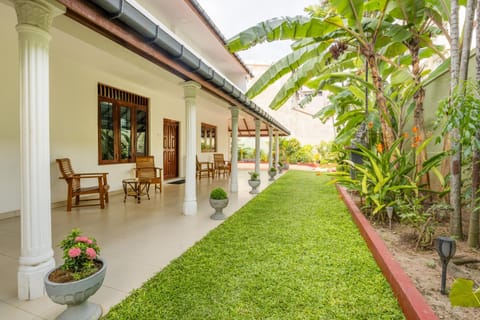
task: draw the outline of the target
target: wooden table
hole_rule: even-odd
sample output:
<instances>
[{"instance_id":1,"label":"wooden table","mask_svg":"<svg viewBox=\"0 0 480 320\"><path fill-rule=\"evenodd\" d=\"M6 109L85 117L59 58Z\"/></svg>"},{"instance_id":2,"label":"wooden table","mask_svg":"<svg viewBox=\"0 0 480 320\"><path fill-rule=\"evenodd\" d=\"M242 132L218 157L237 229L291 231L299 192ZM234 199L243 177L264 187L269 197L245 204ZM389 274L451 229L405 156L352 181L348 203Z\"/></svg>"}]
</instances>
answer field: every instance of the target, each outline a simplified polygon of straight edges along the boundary
<instances>
[{"instance_id":1,"label":"wooden table","mask_svg":"<svg viewBox=\"0 0 480 320\"><path fill-rule=\"evenodd\" d=\"M150 200L149 194L149 190L151 181L151 179L147 178L129 178L127 179L123 179L122 182L124 193L124 202L126 202L127 195L128 196L132 196L136 198L138 203L142 202L141 201L141 194L146 193L149 200Z\"/></svg>"}]
</instances>

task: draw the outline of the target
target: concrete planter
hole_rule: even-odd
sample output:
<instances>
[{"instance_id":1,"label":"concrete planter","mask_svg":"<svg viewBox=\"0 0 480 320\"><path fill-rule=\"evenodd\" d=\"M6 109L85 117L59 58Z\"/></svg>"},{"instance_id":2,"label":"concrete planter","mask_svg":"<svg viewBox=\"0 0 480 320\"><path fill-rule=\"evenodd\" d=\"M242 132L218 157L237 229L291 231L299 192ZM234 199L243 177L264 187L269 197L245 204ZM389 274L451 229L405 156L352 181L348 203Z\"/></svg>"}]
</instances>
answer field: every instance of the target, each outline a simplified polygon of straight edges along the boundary
<instances>
[{"instance_id":1,"label":"concrete planter","mask_svg":"<svg viewBox=\"0 0 480 320\"><path fill-rule=\"evenodd\" d=\"M270 177L269 181L273 181L275 180L275 176L277 173L278 172L274 171L269 170L268 173L268 174Z\"/></svg>"},{"instance_id":2,"label":"concrete planter","mask_svg":"<svg viewBox=\"0 0 480 320\"><path fill-rule=\"evenodd\" d=\"M228 205L228 198L226 199L213 199L209 199L210 204L215 210L215 211L210 217L211 219L216 220L222 220L226 219L226 217L223 213L223 209Z\"/></svg>"},{"instance_id":3,"label":"concrete planter","mask_svg":"<svg viewBox=\"0 0 480 320\"><path fill-rule=\"evenodd\" d=\"M252 194L257 194L260 192L257 189L261 182L260 180L248 180L248 183L252 189L251 190L249 193Z\"/></svg>"},{"instance_id":4,"label":"concrete planter","mask_svg":"<svg viewBox=\"0 0 480 320\"><path fill-rule=\"evenodd\" d=\"M51 300L58 304L67 305L67 309L55 319L62 320L72 319L83 320L83 319L94 320L99 319L102 314L102 310L99 305L87 302L87 299L97 291L101 286L105 277L107 265L105 261L98 259L96 259L102 262L103 266L98 272L86 278L77 281L64 283L58 283L48 280L49 274L57 269L54 269L47 273L44 280L46 291Z\"/></svg>"}]
</instances>

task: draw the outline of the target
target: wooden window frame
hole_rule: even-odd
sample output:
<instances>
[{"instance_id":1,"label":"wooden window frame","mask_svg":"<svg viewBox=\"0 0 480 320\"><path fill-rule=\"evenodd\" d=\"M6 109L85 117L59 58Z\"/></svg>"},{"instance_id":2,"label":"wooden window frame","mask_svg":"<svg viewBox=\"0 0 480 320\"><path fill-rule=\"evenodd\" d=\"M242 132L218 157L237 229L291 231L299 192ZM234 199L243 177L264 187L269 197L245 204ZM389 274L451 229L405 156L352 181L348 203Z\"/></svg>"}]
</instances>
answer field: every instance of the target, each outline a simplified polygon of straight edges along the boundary
<instances>
[{"instance_id":1,"label":"wooden window frame","mask_svg":"<svg viewBox=\"0 0 480 320\"><path fill-rule=\"evenodd\" d=\"M98 164L105 164L135 163L137 154L137 111L143 111L146 115L145 146L144 155L149 155L149 99L126 91L115 88L99 83L98 86L98 120L97 124L98 134ZM113 159L102 159L102 119L101 108L102 102L111 103L113 110L113 120L114 154ZM121 130L120 119L121 121L120 110L122 106L130 109L130 158L121 159Z\"/></svg>"},{"instance_id":2,"label":"wooden window frame","mask_svg":"<svg viewBox=\"0 0 480 320\"><path fill-rule=\"evenodd\" d=\"M212 125L205 123L201 123L201 131L200 136L201 144L200 148L202 153L212 152L216 152L217 151L218 139L218 133L217 126ZM210 144L212 144L212 140L211 138L207 140L207 134L209 131L213 131L214 135L213 146Z\"/></svg>"}]
</instances>

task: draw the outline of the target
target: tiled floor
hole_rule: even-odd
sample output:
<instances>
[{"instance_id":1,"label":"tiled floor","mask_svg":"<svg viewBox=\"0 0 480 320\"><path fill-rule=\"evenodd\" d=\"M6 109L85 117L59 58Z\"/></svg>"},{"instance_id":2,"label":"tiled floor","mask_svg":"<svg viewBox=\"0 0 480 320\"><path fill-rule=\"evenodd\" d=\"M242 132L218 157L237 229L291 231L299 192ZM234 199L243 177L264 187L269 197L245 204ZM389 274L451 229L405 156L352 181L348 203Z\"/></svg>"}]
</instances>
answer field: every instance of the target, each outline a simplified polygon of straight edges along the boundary
<instances>
[{"instance_id":1,"label":"tiled floor","mask_svg":"<svg viewBox=\"0 0 480 320\"><path fill-rule=\"evenodd\" d=\"M79 227L85 235L96 237L102 249L101 255L108 264L107 274L103 286L89 301L101 304L105 313L114 305L122 300L131 290L135 289L204 236L222 222L208 219L213 210L208 203L208 194L212 188L219 186L229 189L229 179L224 178L211 180L202 178L197 187L198 214L193 216L184 216L182 212L184 188L183 184L165 184L162 193L155 193L151 190L151 201L144 198L139 205L130 197L123 203L123 193L112 195L106 209L101 210L97 207L74 208L71 213L67 213L65 207L52 209L52 239L55 246L73 227ZM17 299L17 278L18 258L20 254L20 220L18 216L0 221L0 319L53 319L64 310L66 306L56 305L46 296L32 301L21 301ZM249 192L247 171L253 171L253 165L243 165L239 171L239 193L229 195L230 203L224 211L226 215L231 215L252 198ZM269 183L266 171L261 171L262 184L258 189L263 190ZM54 247L57 264L61 263L61 253L58 247Z\"/></svg>"}]
</instances>

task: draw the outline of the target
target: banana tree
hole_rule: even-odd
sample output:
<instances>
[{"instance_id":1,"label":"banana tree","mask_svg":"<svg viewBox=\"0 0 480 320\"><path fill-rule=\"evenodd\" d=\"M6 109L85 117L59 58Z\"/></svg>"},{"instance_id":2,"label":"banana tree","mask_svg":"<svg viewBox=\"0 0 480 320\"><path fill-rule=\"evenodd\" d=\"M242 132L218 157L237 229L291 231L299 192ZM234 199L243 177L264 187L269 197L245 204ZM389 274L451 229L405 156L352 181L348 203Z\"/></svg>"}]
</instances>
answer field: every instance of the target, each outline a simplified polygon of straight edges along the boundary
<instances>
[{"instance_id":1,"label":"banana tree","mask_svg":"<svg viewBox=\"0 0 480 320\"><path fill-rule=\"evenodd\" d=\"M312 6L307 9L311 17L302 17L278 18L265 21L242 32L228 41L227 45L231 51L245 50L261 42L290 39L298 41L292 46L293 52L270 67L247 93L250 98L254 97L279 78L288 73L294 71L293 75L281 89L270 104L270 108L278 108L299 89L318 76L328 77L328 73L348 70L354 75L362 71L364 63L353 63L354 57L359 55L368 63L376 97L376 103L384 142L387 148L397 136L392 127L391 112L384 91L385 71L390 67L390 71L402 69L408 73L407 69L395 62L397 57L405 52L409 44L418 59L410 59L417 75L412 78L421 81L418 73L421 69L418 65L419 53L426 47L431 48L430 52L442 53L431 43L427 36L432 34L433 25L442 22L444 10L436 10L444 6L444 0L430 1L422 1L408 0L408 8L405 1L389 1L329 0L322 6ZM420 90L417 101L423 102L423 95ZM410 27L412 21L415 27Z\"/></svg>"},{"instance_id":2,"label":"banana tree","mask_svg":"<svg viewBox=\"0 0 480 320\"><path fill-rule=\"evenodd\" d=\"M264 41L287 40L297 40L295 49L291 56L280 61L273 65L258 85L254 85L247 94L251 97L260 92L267 86L277 79L279 74L283 74L295 70L291 80L286 83L271 103L270 107L277 108L307 82L323 74L336 66L351 70L353 75L356 71L351 63L351 56L361 54L368 63L375 90L376 104L379 114L382 131L383 139L386 146L391 145L395 138L395 134L392 128L386 99L383 92L384 84L379 65L385 63L394 63L391 58L406 50L405 46L394 36L387 36L385 32L391 24L386 19L388 6L391 1L385 0L375 1L351 0L347 1L339 0L330 0L326 9L318 7L308 7L309 17L302 16L271 19L258 24L242 32L228 41L227 45L231 51L244 50ZM384 55L380 54L379 47L383 49Z\"/></svg>"}]
</instances>

